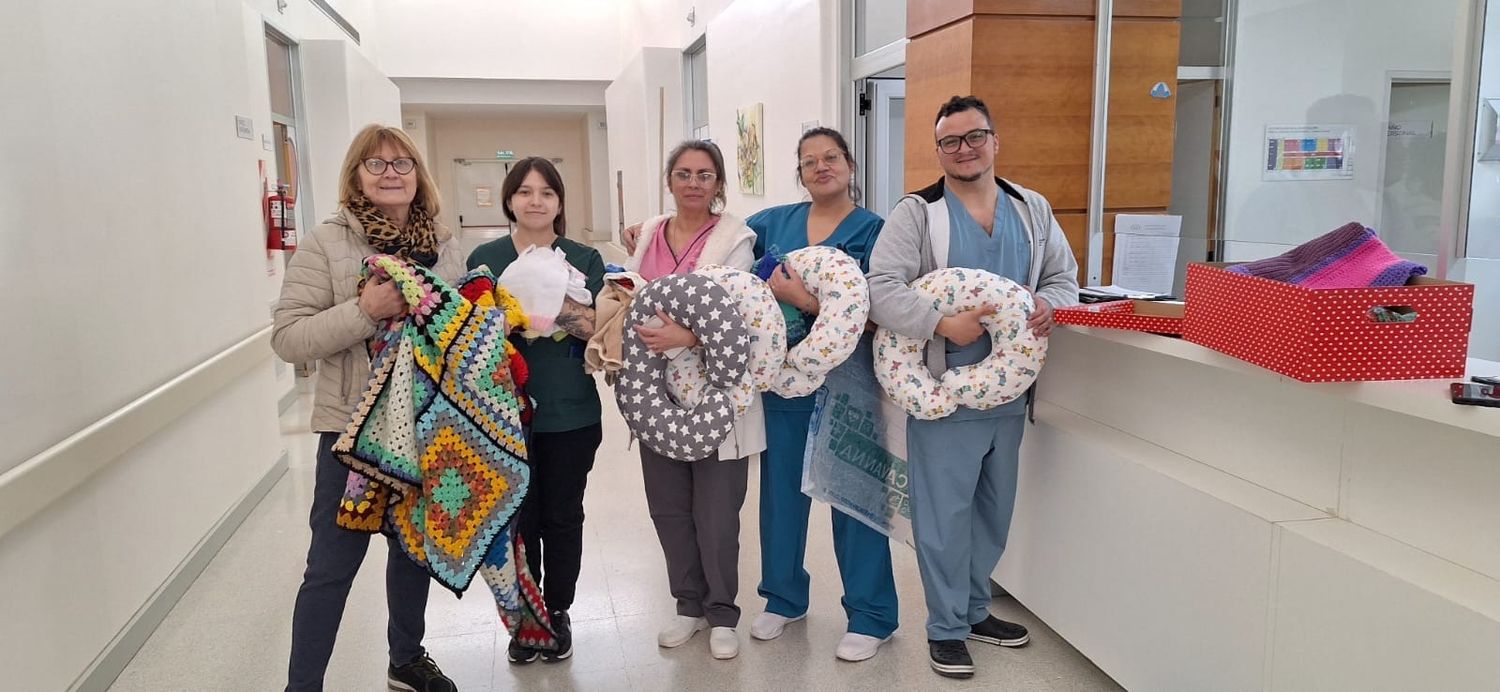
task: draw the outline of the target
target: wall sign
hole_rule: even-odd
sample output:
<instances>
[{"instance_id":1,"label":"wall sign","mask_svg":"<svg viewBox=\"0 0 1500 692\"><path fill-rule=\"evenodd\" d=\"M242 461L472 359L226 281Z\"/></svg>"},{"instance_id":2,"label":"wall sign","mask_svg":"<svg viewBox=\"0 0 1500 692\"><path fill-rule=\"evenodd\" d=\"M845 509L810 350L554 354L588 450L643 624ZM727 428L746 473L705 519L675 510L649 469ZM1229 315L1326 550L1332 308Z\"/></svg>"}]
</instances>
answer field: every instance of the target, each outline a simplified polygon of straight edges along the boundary
<instances>
[{"instance_id":1,"label":"wall sign","mask_svg":"<svg viewBox=\"0 0 1500 692\"><path fill-rule=\"evenodd\" d=\"M1347 124L1266 126L1264 139L1265 147L1261 180L1268 181L1349 180L1355 176L1352 164L1354 127Z\"/></svg>"}]
</instances>

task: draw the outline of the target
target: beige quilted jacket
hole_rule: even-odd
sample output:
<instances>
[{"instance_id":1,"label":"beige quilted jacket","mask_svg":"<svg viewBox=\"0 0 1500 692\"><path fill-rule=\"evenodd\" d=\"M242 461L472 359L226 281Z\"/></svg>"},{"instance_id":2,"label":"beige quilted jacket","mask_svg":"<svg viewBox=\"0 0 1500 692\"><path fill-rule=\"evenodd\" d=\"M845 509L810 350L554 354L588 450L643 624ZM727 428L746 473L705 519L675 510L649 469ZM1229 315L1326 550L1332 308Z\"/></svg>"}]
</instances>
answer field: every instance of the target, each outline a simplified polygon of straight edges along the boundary
<instances>
[{"instance_id":1,"label":"beige quilted jacket","mask_svg":"<svg viewBox=\"0 0 1500 692\"><path fill-rule=\"evenodd\" d=\"M316 388L311 423L313 432L344 432L368 378L370 367L365 342L376 333L377 325L358 308L356 290L364 258L377 253L367 242L363 229L351 215L342 210L304 236L288 265L274 319L272 346L277 355L289 363L317 363ZM436 228L441 249L434 271L445 280L456 281L466 273L464 258L450 231L440 225Z\"/></svg>"}]
</instances>

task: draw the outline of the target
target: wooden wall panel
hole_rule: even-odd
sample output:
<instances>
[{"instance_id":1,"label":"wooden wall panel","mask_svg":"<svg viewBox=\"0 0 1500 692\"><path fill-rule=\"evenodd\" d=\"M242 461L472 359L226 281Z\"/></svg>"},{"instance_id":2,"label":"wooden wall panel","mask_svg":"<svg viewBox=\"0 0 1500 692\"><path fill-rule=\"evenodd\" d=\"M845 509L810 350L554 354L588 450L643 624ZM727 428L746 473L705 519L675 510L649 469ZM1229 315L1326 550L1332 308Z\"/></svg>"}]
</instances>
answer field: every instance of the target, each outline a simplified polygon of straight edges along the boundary
<instances>
[{"instance_id":1,"label":"wooden wall panel","mask_svg":"<svg viewBox=\"0 0 1500 692\"><path fill-rule=\"evenodd\" d=\"M1163 208L1170 205L1177 91L1176 77L1180 28L1177 20L1115 20L1110 85L1109 128L1106 162L1105 207L1111 209ZM1157 82L1164 82L1172 89L1172 97L1164 99L1152 98L1150 91Z\"/></svg>"},{"instance_id":2,"label":"wooden wall panel","mask_svg":"<svg viewBox=\"0 0 1500 692\"><path fill-rule=\"evenodd\" d=\"M1058 210L1084 210L1087 204L1093 68L1093 22L1084 20L1024 19L981 17L975 19L974 93L986 101L994 117L1000 148L995 169L1003 176L1043 193Z\"/></svg>"},{"instance_id":3,"label":"wooden wall panel","mask_svg":"<svg viewBox=\"0 0 1500 692\"><path fill-rule=\"evenodd\" d=\"M1087 217L1095 29L1093 0L930 0L908 4L907 97L905 185L908 190L924 187L940 177L930 125L939 105L955 94L976 94L988 103L995 119L1000 148L996 171L1045 195L1051 202L1080 268L1079 283L1087 283ZM1115 216L1121 212L1161 213L1170 202L1181 0L1116 0L1114 23L1102 268L1102 283L1111 282ZM1151 98L1150 91L1157 82L1165 82L1174 92L1170 99Z\"/></svg>"},{"instance_id":4,"label":"wooden wall panel","mask_svg":"<svg viewBox=\"0 0 1500 692\"><path fill-rule=\"evenodd\" d=\"M1078 279L1081 286L1087 285L1087 217L1085 213L1079 212L1060 212L1055 215L1068 240L1070 248L1079 267Z\"/></svg>"},{"instance_id":5,"label":"wooden wall panel","mask_svg":"<svg viewBox=\"0 0 1500 692\"><path fill-rule=\"evenodd\" d=\"M907 37L914 37L974 15L1025 17L1073 17L1091 19L1096 15L1097 0L913 0L907 3ZM1113 12L1114 18L1180 18L1182 0L1116 0Z\"/></svg>"},{"instance_id":6,"label":"wooden wall panel","mask_svg":"<svg viewBox=\"0 0 1500 692\"><path fill-rule=\"evenodd\" d=\"M973 93L972 77L976 72L972 64L973 20L966 20L912 40L907 46L906 120L904 164L904 187L907 192L928 186L943 175L937 160L932 123L940 106L952 96Z\"/></svg>"}]
</instances>

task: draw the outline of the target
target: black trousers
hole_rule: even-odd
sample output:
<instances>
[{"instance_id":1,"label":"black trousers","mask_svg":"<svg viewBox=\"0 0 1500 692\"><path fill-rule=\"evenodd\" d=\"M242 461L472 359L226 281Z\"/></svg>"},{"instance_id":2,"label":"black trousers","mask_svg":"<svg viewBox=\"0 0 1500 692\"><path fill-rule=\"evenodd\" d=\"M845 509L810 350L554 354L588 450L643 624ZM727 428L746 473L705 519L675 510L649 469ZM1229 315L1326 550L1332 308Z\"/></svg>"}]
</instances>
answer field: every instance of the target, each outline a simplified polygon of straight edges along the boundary
<instances>
[{"instance_id":1,"label":"black trousers","mask_svg":"<svg viewBox=\"0 0 1500 692\"><path fill-rule=\"evenodd\" d=\"M314 494L310 517L312 533L303 580L295 602L292 618L292 642L287 691L322 690L324 677L352 583L366 554L373 535L340 528L335 521L349 471L332 456L331 448L339 436L333 432L320 433L317 456ZM425 653L421 645L425 630L425 611L430 581L428 573L409 559L394 539L384 538L388 545L386 572L386 597L389 616L387 633L391 663L402 666L415 660Z\"/></svg>"},{"instance_id":2,"label":"black trousers","mask_svg":"<svg viewBox=\"0 0 1500 692\"><path fill-rule=\"evenodd\" d=\"M549 610L568 610L574 601L583 552L584 496L589 473L602 440L602 424L597 424L565 432L533 432L530 437L528 463L532 471L530 487L521 508L517 525L523 540L531 573L542 589L545 603Z\"/></svg>"}]
</instances>

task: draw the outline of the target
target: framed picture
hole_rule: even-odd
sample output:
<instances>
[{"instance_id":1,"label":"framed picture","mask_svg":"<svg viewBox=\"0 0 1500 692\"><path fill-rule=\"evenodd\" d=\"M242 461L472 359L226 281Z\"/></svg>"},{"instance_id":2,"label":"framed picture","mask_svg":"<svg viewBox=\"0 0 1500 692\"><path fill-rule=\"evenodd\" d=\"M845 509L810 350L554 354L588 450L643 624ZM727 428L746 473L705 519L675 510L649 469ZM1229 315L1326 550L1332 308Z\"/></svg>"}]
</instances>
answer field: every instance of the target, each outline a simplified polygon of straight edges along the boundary
<instances>
[{"instance_id":1,"label":"framed picture","mask_svg":"<svg viewBox=\"0 0 1500 692\"><path fill-rule=\"evenodd\" d=\"M737 153L740 193L750 195L764 195L763 104L757 103L749 107L737 110L737 128L738 132Z\"/></svg>"}]
</instances>

